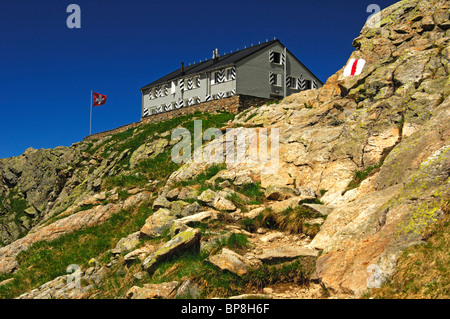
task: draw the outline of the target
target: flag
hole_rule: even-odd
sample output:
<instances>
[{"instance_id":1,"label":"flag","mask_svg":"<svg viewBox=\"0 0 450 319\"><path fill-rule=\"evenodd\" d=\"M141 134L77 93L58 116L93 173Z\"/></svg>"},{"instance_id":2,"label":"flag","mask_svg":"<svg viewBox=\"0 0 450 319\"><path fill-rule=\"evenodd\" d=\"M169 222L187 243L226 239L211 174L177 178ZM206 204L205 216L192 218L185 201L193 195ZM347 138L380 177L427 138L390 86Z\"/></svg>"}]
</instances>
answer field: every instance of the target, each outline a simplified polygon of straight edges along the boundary
<instances>
[{"instance_id":1,"label":"flag","mask_svg":"<svg viewBox=\"0 0 450 319\"><path fill-rule=\"evenodd\" d=\"M106 99L107 99L106 95L101 94L93 92L93 107L98 106L100 106L106 103Z\"/></svg>"},{"instance_id":2,"label":"flag","mask_svg":"<svg viewBox=\"0 0 450 319\"><path fill-rule=\"evenodd\" d=\"M351 59L348 64L344 70L344 77L353 76L357 76L361 74L366 63L367 62L363 59Z\"/></svg>"}]
</instances>

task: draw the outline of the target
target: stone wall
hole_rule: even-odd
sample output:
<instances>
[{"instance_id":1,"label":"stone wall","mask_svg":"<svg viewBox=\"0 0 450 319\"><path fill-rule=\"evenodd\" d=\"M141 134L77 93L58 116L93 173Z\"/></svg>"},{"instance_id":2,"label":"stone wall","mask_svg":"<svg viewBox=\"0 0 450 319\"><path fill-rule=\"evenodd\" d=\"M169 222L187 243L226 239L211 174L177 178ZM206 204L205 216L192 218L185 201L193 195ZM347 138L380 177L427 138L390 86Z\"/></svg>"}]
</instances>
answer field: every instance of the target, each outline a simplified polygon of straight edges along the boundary
<instances>
[{"instance_id":1,"label":"stone wall","mask_svg":"<svg viewBox=\"0 0 450 319\"><path fill-rule=\"evenodd\" d=\"M234 96L217 100L202 103L195 105L153 115L143 118L138 122L132 123L110 130L99 133L93 134L84 138L86 140L100 139L110 135L120 133L129 129L137 127L143 124L156 123L169 120L181 116L192 114L196 112L207 112L211 113L223 111L235 114L253 106L263 105L271 100L268 99L243 95L234 95Z\"/></svg>"},{"instance_id":2,"label":"stone wall","mask_svg":"<svg viewBox=\"0 0 450 319\"><path fill-rule=\"evenodd\" d=\"M236 95L231 97L201 103L196 105L185 107L178 109L149 116L141 119L141 124L153 123L157 123L161 121L164 121L181 116L192 114L199 111L199 112L206 113L206 112L213 113L219 111L226 111L232 113L238 113L239 109L239 96Z\"/></svg>"}]
</instances>

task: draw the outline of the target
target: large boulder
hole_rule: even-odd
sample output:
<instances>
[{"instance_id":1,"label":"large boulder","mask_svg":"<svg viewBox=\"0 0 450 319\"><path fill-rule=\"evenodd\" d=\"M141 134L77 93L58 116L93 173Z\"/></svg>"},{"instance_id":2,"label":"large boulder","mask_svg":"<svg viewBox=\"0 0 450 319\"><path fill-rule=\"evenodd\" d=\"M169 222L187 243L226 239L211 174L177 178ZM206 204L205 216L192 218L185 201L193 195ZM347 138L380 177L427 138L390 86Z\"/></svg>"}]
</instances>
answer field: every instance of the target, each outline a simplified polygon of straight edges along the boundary
<instances>
[{"instance_id":1,"label":"large boulder","mask_svg":"<svg viewBox=\"0 0 450 319\"><path fill-rule=\"evenodd\" d=\"M288 199L295 196L295 191L293 188L287 187L282 187L274 185L271 185L265 189L265 197L270 200L274 200L281 201Z\"/></svg>"},{"instance_id":2,"label":"large boulder","mask_svg":"<svg viewBox=\"0 0 450 319\"><path fill-rule=\"evenodd\" d=\"M156 269L160 263L175 254L183 251L192 250L195 252L199 252L199 246L201 235L201 231L198 229L189 228L184 231L179 233L155 252L146 258L143 263L143 267L149 274L153 274Z\"/></svg>"},{"instance_id":3,"label":"large boulder","mask_svg":"<svg viewBox=\"0 0 450 319\"><path fill-rule=\"evenodd\" d=\"M130 167L133 168L141 161L147 159L153 158L163 152L165 148L170 142L166 139L162 138L141 145L137 150L132 153L130 160Z\"/></svg>"},{"instance_id":4,"label":"large boulder","mask_svg":"<svg viewBox=\"0 0 450 319\"><path fill-rule=\"evenodd\" d=\"M250 263L242 256L227 248L223 248L220 254L214 255L209 257L207 261L220 269L220 270L225 271L229 271L240 276L245 275L250 268Z\"/></svg>"},{"instance_id":5,"label":"large boulder","mask_svg":"<svg viewBox=\"0 0 450 319\"><path fill-rule=\"evenodd\" d=\"M168 230L172 225L176 217L169 209L160 208L159 210L148 218L143 226L140 231L140 237L143 238L148 237L152 238L159 237L163 235L164 231Z\"/></svg>"},{"instance_id":6,"label":"large boulder","mask_svg":"<svg viewBox=\"0 0 450 319\"><path fill-rule=\"evenodd\" d=\"M201 292L201 291L198 285L194 282L189 279L183 281L178 288L176 293L174 297L174 299L199 299Z\"/></svg>"},{"instance_id":7,"label":"large boulder","mask_svg":"<svg viewBox=\"0 0 450 319\"><path fill-rule=\"evenodd\" d=\"M255 257L259 259L264 263L271 263L282 262L292 260L301 257L309 256L310 257L318 257L319 252L318 250L311 249L303 247L287 246L279 246L281 247L273 248L263 249L262 253Z\"/></svg>"},{"instance_id":8,"label":"large boulder","mask_svg":"<svg viewBox=\"0 0 450 319\"><path fill-rule=\"evenodd\" d=\"M126 299L169 299L174 292L178 284L177 280L176 281L168 282L157 284L146 284L142 287L134 286L127 291L126 295Z\"/></svg>"},{"instance_id":9,"label":"large boulder","mask_svg":"<svg viewBox=\"0 0 450 319\"><path fill-rule=\"evenodd\" d=\"M172 205L172 204L166 197L162 196L158 196L153 203L152 209L155 211L161 208L165 208L170 209Z\"/></svg>"},{"instance_id":10,"label":"large boulder","mask_svg":"<svg viewBox=\"0 0 450 319\"><path fill-rule=\"evenodd\" d=\"M108 204L103 206L101 205L96 206L88 210L82 211L60 219L48 225L43 225L35 227L32 232L8 245L0 248L0 274L4 272L9 272L17 268L17 263L16 258L19 253L26 250L34 244L41 241L50 241L65 235L87 227L93 227L106 221L122 209L122 204Z\"/></svg>"},{"instance_id":11,"label":"large boulder","mask_svg":"<svg viewBox=\"0 0 450 319\"><path fill-rule=\"evenodd\" d=\"M206 189L198 198L198 200L209 206L222 211L232 211L236 210L236 206L229 200L225 198L216 192L213 191L209 189Z\"/></svg>"},{"instance_id":12,"label":"large boulder","mask_svg":"<svg viewBox=\"0 0 450 319\"><path fill-rule=\"evenodd\" d=\"M119 241L115 247L111 252L113 255L117 255L123 253L128 252L132 250L137 246L138 246L140 242L139 238L140 236L140 232L134 232L126 237L119 240Z\"/></svg>"}]
</instances>

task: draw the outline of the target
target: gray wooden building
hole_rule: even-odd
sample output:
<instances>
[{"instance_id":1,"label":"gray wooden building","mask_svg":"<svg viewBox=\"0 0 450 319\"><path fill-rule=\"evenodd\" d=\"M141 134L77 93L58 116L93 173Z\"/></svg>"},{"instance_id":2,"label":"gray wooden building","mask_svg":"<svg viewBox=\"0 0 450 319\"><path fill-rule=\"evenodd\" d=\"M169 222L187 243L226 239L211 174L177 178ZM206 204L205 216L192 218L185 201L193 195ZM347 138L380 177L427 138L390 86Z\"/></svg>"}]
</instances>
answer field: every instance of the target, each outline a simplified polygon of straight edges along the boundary
<instances>
[{"instance_id":1,"label":"gray wooden building","mask_svg":"<svg viewBox=\"0 0 450 319\"><path fill-rule=\"evenodd\" d=\"M241 95L271 99L279 99L302 90L317 89L324 84L286 48L280 41L276 39L221 56L216 48L213 52L213 57L208 60L187 66L181 64L181 68L141 88L142 96L142 118L152 115L215 100L219 100L236 95Z\"/></svg>"}]
</instances>

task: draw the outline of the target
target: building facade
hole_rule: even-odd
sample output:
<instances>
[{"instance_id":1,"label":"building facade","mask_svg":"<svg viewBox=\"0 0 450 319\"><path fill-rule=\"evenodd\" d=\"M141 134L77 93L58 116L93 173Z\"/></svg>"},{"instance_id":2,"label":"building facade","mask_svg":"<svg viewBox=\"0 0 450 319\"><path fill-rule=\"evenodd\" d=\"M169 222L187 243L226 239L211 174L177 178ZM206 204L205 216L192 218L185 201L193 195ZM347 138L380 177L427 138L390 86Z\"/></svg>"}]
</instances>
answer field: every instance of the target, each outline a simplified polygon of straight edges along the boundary
<instances>
[{"instance_id":1,"label":"building facade","mask_svg":"<svg viewBox=\"0 0 450 319\"><path fill-rule=\"evenodd\" d=\"M220 56L217 48L213 53L212 59L185 67L182 62L181 68L141 88L142 96L142 118L153 115L195 105L206 102L223 99L236 95L242 95L268 99L280 99L291 94L306 90L319 88L324 84L305 66L278 40L273 40L232 53Z\"/></svg>"}]
</instances>

